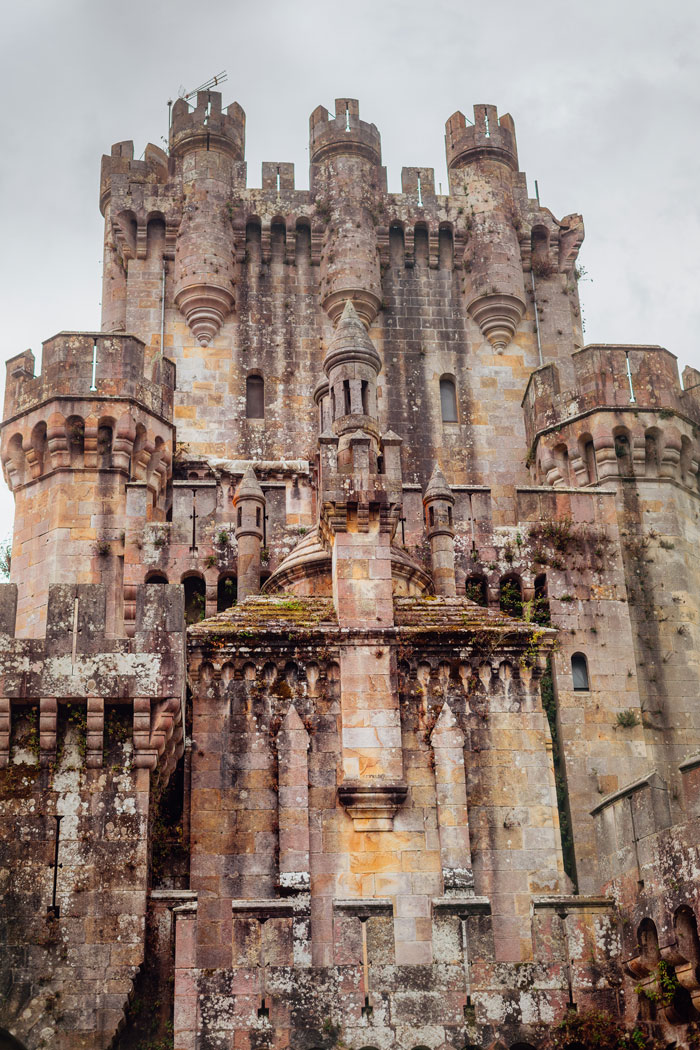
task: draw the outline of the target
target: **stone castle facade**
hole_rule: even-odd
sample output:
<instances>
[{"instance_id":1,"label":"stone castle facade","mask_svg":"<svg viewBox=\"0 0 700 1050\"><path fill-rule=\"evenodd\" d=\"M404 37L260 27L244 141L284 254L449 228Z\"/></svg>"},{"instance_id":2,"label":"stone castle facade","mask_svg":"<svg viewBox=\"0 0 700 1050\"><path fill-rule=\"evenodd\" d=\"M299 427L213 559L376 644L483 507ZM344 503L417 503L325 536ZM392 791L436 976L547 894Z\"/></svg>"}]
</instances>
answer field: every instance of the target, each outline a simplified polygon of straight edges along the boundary
<instances>
[{"instance_id":1,"label":"stone castle facade","mask_svg":"<svg viewBox=\"0 0 700 1050\"><path fill-rule=\"evenodd\" d=\"M642 1035L689 1047L700 1010L700 915L699 484L700 375L657 346L583 346L576 263L584 226L577 213L559 219L529 195L518 162L513 120L482 104L446 122L449 193L437 193L432 168L403 168L401 193L388 194L378 131L348 98L310 116L310 190L296 190L292 164L264 163L261 189L247 186L243 110L212 91L173 106L168 153L150 144L139 161L130 142L117 143L102 161L100 204L105 220L102 331L58 334L44 343L40 375L29 350L8 361L1 452L16 503L11 582L0 587L0 1046L67 1050L174 1046L175 1050L417 1050L536 1047L568 1011L602 1010Z\"/></svg>"}]
</instances>

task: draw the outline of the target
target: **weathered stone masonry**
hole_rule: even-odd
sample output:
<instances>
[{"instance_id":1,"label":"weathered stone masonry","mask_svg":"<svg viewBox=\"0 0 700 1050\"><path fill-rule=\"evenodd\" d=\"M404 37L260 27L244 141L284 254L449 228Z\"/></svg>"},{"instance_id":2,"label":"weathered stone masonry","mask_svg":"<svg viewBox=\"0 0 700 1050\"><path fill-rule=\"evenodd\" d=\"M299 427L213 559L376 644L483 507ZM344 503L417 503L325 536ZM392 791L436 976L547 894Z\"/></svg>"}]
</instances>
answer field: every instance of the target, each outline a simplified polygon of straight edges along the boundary
<instances>
[{"instance_id":1,"label":"weathered stone masonry","mask_svg":"<svg viewBox=\"0 0 700 1050\"><path fill-rule=\"evenodd\" d=\"M102 332L58 334L44 344L40 376L30 350L9 359L0 452L16 504L11 581L0 592L0 1047L330 1050L462 1050L466 1047L535 1047L568 1011L602 1010L638 1032L689 1048L700 1013L699 866L700 745L698 573L700 376L660 347L583 346L575 264L584 226L577 213L559 219L528 195L511 117L483 104L445 125L450 192L442 194L429 167L403 168L400 193L388 194L379 133L350 98L310 116L310 190L296 190L293 164L265 162L260 189L247 185L244 110L206 91L174 105L168 151L119 142L102 161L99 204L105 219Z\"/></svg>"}]
</instances>

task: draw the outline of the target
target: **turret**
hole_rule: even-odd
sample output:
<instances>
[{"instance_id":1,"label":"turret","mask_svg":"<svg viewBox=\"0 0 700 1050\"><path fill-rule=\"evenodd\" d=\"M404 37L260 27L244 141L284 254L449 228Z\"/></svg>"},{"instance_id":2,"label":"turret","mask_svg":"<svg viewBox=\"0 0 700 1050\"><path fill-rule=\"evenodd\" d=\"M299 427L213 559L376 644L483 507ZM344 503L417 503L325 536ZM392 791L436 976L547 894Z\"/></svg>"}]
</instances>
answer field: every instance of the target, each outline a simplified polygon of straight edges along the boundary
<instances>
[{"instance_id":1,"label":"turret","mask_svg":"<svg viewBox=\"0 0 700 1050\"><path fill-rule=\"evenodd\" d=\"M222 113L220 92L198 92L196 108L191 112L185 99L178 99L173 107L170 140L171 155L181 165L184 200L184 211L175 253L175 304L184 316L193 334L201 345L208 345L229 315L234 306L234 250L233 231L229 213L231 195L244 154L245 114L236 102Z\"/></svg>"},{"instance_id":2,"label":"turret","mask_svg":"<svg viewBox=\"0 0 700 1050\"><path fill-rule=\"evenodd\" d=\"M524 285L519 243L516 228L518 221L513 196L513 178L518 169L514 124L509 114L498 118L496 107L487 105L474 106L474 125L468 127L464 115L458 111L446 123L446 151L451 192L455 195L467 194L469 233L464 256L466 307L469 314L498 353L508 345L525 313Z\"/></svg>"},{"instance_id":3,"label":"turret","mask_svg":"<svg viewBox=\"0 0 700 1050\"><path fill-rule=\"evenodd\" d=\"M113 145L110 154L102 157L100 181L100 210L105 219L102 292L102 330L106 332L138 334L148 344L159 329L161 278L164 257L172 258L176 233L179 225L179 211L163 193L169 177L170 162L166 152L149 142L141 159L134 159L133 141L121 141Z\"/></svg>"},{"instance_id":4,"label":"turret","mask_svg":"<svg viewBox=\"0 0 700 1050\"><path fill-rule=\"evenodd\" d=\"M43 344L42 373L34 377L34 357L30 350L8 361L1 450L4 473L15 497L15 523L11 579L18 584L17 634L24 637L42 637L45 628L49 586L55 583L100 583L106 586L108 632L120 634L122 623L122 582L127 482L143 486L147 518L164 520L167 483L171 475L173 431L172 418L175 371L173 364L132 337L84 333L61 333Z\"/></svg>"},{"instance_id":5,"label":"turret","mask_svg":"<svg viewBox=\"0 0 700 1050\"><path fill-rule=\"evenodd\" d=\"M237 590L238 602L249 596L260 592L261 549L264 531L263 527L266 504L264 493L258 482L252 466L248 466L236 490L233 501L236 514L236 526L235 533L238 546L238 573Z\"/></svg>"},{"instance_id":6,"label":"turret","mask_svg":"<svg viewBox=\"0 0 700 1050\"><path fill-rule=\"evenodd\" d=\"M381 359L366 331L351 301L347 301L324 359L324 368L330 392L332 432L338 439L337 469L339 473L354 473L361 474L376 473L379 448L379 429L377 417L377 377L381 368Z\"/></svg>"},{"instance_id":7,"label":"turret","mask_svg":"<svg viewBox=\"0 0 700 1050\"><path fill-rule=\"evenodd\" d=\"M381 145L379 132L375 126L359 119L359 103L353 99L336 99L336 112L333 118L322 105L312 113L310 121L311 184L317 207L327 224L321 266L321 305L334 323L340 316L347 301L352 301L361 320L369 328L377 313L382 300L379 260L376 241L376 211L386 179L381 163Z\"/></svg>"},{"instance_id":8,"label":"turret","mask_svg":"<svg viewBox=\"0 0 700 1050\"><path fill-rule=\"evenodd\" d=\"M455 498L438 465L436 464L423 497L425 516L426 533L430 543L433 580L436 594L451 597L456 596L453 509Z\"/></svg>"}]
</instances>

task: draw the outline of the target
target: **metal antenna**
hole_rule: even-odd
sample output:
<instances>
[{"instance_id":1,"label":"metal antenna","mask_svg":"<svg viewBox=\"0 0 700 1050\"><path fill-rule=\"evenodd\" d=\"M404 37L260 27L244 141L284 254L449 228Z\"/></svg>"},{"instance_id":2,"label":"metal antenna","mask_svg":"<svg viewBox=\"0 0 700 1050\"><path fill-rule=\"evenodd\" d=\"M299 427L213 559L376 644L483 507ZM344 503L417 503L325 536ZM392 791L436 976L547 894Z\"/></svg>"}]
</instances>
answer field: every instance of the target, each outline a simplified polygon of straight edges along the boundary
<instances>
[{"instance_id":1,"label":"metal antenna","mask_svg":"<svg viewBox=\"0 0 700 1050\"><path fill-rule=\"evenodd\" d=\"M181 86L178 93L178 97L188 100L199 92L210 90L215 87L224 82L228 79L226 70L215 75L209 80L196 88L188 92Z\"/></svg>"}]
</instances>

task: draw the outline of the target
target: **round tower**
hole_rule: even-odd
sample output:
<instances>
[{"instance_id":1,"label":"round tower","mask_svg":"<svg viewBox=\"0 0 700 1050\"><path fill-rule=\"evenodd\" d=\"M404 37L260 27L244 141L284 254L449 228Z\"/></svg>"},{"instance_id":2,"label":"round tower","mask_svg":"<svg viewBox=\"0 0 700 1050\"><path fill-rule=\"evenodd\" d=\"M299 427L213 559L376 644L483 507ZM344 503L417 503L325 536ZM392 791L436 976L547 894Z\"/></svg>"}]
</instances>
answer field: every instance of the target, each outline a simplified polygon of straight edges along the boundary
<instances>
[{"instance_id":1,"label":"round tower","mask_svg":"<svg viewBox=\"0 0 700 1050\"><path fill-rule=\"evenodd\" d=\"M238 568L237 597L239 602L250 596L260 592L261 549L264 532L263 526L266 504L265 496L258 482L253 468L249 464L236 490L233 501L236 514L236 526L235 533L238 546Z\"/></svg>"},{"instance_id":2,"label":"round tower","mask_svg":"<svg viewBox=\"0 0 700 1050\"><path fill-rule=\"evenodd\" d=\"M184 199L183 217L176 243L175 264L175 302L200 345L209 345L234 307L234 251L233 230L229 214L237 164L244 158L245 114L236 102L222 112L220 92L198 92L196 108L191 112L185 99L178 99L173 107L170 135L170 154L181 167Z\"/></svg>"},{"instance_id":3,"label":"round tower","mask_svg":"<svg viewBox=\"0 0 700 1050\"><path fill-rule=\"evenodd\" d=\"M351 300L347 300L324 360L324 370L327 378L330 397L330 416L333 433L338 439L337 468L339 473L376 473L379 448L379 428L377 416L377 378L381 368L381 359L366 331Z\"/></svg>"},{"instance_id":4,"label":"round tower","mask_svg":"<svg viewBox=\"0 0 700 1050\"><path fill-rule=\"evenodd\" d=\"M336 99L334 118L320 105L310 117L310 155L312 167L312 186L317 210L327 224L321 267L321 305L334 324L340 316L347 301L352 301L359 316L366 327L370 326L380 307L382 298L379 259L376 240L375 215L384 179L381 163L381 141L377 127L359 119L359 103L353 99Z\"/></svg>"},{"instance_id":5,"label":"round tower","mask_svg":"<svg viewBox=\"0 0 700 1050\"><path fill-rule=\"evenodd\" d=\"M438 465L436 464L423 497L425 515L426 533L430 543L433 580L436 594L451 597L456 596L453 509L455 499Z\"/></svg>"},{"instance_id":6,"label":"round tower","mask_svg":"<svg viewBox=\"0 0 700 1050\"><path fill-rule=\"evenodd\" d=\"M509 115L498 116L496 107L488 105L474 106L474 125L467 125L465 116L458 110L446 123L446 152L451 194L467 196L468 239L464 255L465 285L467 311L497 352L502 351L512 339L526 309L521 258L516 226L517 218L513 196L513 177L519 170L514 125Z\"/></svg>"},{"instance_id":7,"label":"round tower","mask_svg":"<svg viewBox=\"0 0 700 1050\"><path fill-rule=\"evenodd\" d=\"M145 519L164 520L167 483L171 475L173 436L172 418L175 371L172 363L134 337L84 333L61 333L43 344L42 373L35 377L32 351L7 361L7 380L0 448L4 473L16 500L11 579L18 587L17 635L41 638L45 630L49 585L57 583L103 584L107 590L107 633L122 633L123 579L124 539L127 526L127 484L139 492Z\"/></svg>"}]
</instances>

